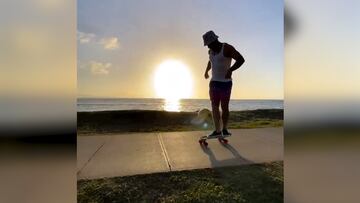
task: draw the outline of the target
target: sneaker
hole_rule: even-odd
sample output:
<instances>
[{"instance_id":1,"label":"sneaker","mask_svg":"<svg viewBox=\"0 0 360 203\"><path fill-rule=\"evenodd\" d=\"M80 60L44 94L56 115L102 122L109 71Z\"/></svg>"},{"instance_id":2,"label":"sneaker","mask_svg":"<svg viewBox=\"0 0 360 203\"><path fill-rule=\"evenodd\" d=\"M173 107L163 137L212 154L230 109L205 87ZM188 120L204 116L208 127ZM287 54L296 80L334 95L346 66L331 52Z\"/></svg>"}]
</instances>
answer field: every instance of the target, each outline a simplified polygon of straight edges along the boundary
<instances>
[{"instance_id":1,"label":"sneaker","mask_svg":"<svg viewBox=\"0 0 360 203\"><path fill-rule=\"evenodd\" d=\"M222 133L220 132L213 131L212 133L208 135L208 138L212 138L222 136Z\"/></svg>"},{"instance_id":2,"label":"sneaker","mask_svg":"<svg viewBox=\"0 0 360 203\"><path fill-rule=\"evenodd\" d=\"M230 131L229 133L227 129L223 129L222 132L223 136L231 136L231 134Z\"/></svg>"}]
</instances>

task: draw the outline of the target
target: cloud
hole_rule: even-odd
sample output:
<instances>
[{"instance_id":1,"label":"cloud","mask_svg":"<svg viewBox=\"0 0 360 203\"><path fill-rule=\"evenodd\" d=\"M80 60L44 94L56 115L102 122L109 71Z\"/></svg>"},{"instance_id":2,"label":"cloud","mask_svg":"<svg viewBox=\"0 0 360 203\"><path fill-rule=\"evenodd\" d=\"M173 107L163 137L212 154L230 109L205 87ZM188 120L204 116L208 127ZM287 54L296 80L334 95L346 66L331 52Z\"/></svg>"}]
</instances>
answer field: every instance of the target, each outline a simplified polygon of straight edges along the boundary
<instances>
[{"instance_id":1,"label":"cloud","mask_svg":"<svg viewBox=\"0 0 360 203\"><path fill-rule=\"evenodd\" d=\"M106 50L115 50L119 48L120 47L119 40L117 37L106 37L99 39L98 38L95 34L91 33L87 33L79 31L78 30L77 35L78 41L82 44L95 43L100 44Z\"/></svg>"},{"instance_id":2,"label":"cloud","mask_svg":"<svg viewBox=\"0 0 360 203\"><path fill-rule=\"evenodd\" d=\"M111 63L104 63L93 61L91 61L89 65L90 65L90 69L92 74L97 75L105 75L109 74L109 70L112 65Z\"/></svg>"},{"instance_id":3,"label":"cloud","mask_svg":"<svg viewBox=\"0 0 360 203\"><path fill-rule=\"evenodd\" d=\"M86 64L80 63L78 65L80 69L89 69L93 75L108 75L110 73L110 69L112 66L112 64L110 63L103 63L95 61L90 61L90 62Z\"/></svg>"},{"instance_id":4,"label":"cloud","mask_svg":"<svg viewBox=\"0 0 360 203\"><path fill-rule=\"evenodd\" d=\"M95 41L96 35L92 33L86 33L78 31L77 34L78 39L81 44L84 44L89 43Z\"/></svg>"},{"instance_id":5,"label":"cloud","mask_svg":"<svg viewBox=\"0 0 360 203\"><path fill-rule=\"evenodd\" d=\"M108 38L102 38L99 42L102 46L103 44L104 49L109 50L114 50L119 48L119 41L117 37L110 37Z\"/></svg>"}]
</instances>

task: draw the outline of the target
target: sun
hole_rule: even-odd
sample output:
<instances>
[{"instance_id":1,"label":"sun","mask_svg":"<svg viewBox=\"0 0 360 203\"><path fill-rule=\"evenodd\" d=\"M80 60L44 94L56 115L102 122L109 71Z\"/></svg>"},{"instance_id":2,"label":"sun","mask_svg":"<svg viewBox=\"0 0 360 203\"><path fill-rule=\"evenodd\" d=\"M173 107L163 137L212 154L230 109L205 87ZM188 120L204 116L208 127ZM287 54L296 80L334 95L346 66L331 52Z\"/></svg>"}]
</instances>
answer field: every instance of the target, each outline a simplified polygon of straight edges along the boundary
<instances>
[{"instance_id":1,"label":"sun","mask_svg":"<svg viewBox=\"0 0 360 203\"><path fill-rule=\"evenodd\" d=\"M177 100L183 98L189 98L192 93L192 87L193 81L188 67L182 62L178 60L168 59L159 64L156 70L154 78L154 86L157 96L169 100Z\"/></svg>"}]
</instances>

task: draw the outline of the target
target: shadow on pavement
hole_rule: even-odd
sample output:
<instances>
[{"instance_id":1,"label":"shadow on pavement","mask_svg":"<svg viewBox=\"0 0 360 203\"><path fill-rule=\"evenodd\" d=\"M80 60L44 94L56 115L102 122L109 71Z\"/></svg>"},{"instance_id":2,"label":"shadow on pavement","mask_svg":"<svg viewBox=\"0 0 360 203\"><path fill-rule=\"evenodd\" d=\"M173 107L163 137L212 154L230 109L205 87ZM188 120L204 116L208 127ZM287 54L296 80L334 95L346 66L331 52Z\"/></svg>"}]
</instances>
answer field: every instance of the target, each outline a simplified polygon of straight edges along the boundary
<instances>
[{"instance_id":1,"label":"shadow on pavement","mask_svg":"<svg viewBox=\"0 0 360 203\"><path fill-rule=\"evenodd\" d=\"M212 167L230 166L241 165L245 165L254 163L254 162L247 159L240 155L240 153L233 147L229 144L228 144L220 143L233 154L233 158L224 160L217 160L215 156L215 155L211 149L211 148L203 146L201 147L205 154L206 153L208 156Z\"/></svg>"}]
</instances>

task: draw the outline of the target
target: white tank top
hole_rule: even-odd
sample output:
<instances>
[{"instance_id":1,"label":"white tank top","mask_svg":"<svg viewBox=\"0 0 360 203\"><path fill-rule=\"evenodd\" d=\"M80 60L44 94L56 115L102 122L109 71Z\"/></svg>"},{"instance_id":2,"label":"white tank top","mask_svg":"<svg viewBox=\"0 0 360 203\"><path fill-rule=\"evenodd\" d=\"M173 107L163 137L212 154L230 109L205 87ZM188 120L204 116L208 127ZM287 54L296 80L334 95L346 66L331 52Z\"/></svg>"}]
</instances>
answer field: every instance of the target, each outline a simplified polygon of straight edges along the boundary
<instances>
[{"instance_id":1,"label":"white tank top","mask_svg":"<svg viewBox=\"0 0 360 203\"><path fill-rule=\"evenodd\" d=\"M211 50L210 49L209 55L209 59L211 63L211 67L212 73L211 81L229 82L229 81L233 80L230 78L226 79L225 76L228 70L231 66L231 60L233 60L229 57L225 57L223 53L225 43L223 43L222 46L221 51L218 53L217 54Z\"/></svg>"}]
</instances>

